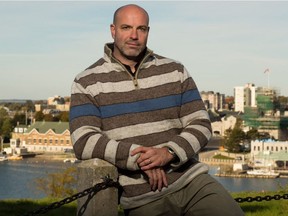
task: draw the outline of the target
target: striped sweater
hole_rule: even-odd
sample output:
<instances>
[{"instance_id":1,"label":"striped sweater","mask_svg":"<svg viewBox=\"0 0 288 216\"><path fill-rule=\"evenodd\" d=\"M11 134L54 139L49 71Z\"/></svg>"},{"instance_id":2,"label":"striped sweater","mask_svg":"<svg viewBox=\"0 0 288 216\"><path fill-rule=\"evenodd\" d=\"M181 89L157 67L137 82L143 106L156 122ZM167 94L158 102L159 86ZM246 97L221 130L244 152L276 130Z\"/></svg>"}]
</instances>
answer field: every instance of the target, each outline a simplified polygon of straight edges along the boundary
<instances>
[{"instance_id":1,"label":"striped sweater","mask_svg":"<svg viewBox=\"0 0 288 216\"><path fill-rule=\"evenodd\" d=\"M123 65L112 56L112 50L113 44L106 44L104 50L104 56L86 70L77 75L72 85L71 92L70 127L71 136L76 157L83 160L94 158L100 158L116 166L119 172L119 182L123 188L123 192L120 201L124 209L137 207L158 199L164 195L178 190L190 182L193 178L201 173L207 173L209 167L197 161L197 154L207 143L211 135L211 126L208 114L202 101L197 87L185 68L181 63L155 54L148 49L136 72L135 77L130 74ZM165 167L168 183L168 187L160 191L152 192L145 175L139 168L136 162L138 155L130 156L131 151L140 146L160 148L166 146L172 148L179 158L178 162Z\"/></svg>"}]
</instances>

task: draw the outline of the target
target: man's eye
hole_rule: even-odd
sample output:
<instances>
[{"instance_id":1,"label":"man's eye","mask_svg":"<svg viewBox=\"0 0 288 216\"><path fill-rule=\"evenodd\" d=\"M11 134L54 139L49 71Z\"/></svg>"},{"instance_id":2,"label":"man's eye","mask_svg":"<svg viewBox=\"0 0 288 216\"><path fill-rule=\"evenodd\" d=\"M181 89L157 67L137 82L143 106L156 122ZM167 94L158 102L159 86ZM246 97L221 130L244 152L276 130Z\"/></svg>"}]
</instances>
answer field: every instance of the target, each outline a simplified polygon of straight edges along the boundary
<instances>
[{"instance_id":1,"label":"man's eye","mask_svg":"<svg viewBox=\"0 0 288 216\"><path fill-rule=\"evenodd\" d=\"M131 28L128 26L122 26L122 29L125 30L129 30Z\"/></svg>"},{"instance_id":2,"label":"man's eye","mask_svg":"<svg viewBox=\"0 0 288 216\"><path fill-rule=\"evenodd\" d=\"M146 27L141 27L139 28L142 32L146 32L148 28Z\"/></svg>"}]
</instances>

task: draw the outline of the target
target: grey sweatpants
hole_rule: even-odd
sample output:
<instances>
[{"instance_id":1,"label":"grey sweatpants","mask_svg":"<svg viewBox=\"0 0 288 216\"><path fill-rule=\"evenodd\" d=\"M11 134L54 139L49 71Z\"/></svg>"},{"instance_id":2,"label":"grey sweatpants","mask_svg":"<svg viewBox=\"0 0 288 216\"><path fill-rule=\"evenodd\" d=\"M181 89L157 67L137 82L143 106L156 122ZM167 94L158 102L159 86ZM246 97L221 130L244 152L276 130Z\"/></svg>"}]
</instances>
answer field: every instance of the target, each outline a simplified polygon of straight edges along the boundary
<instances>
[{"instance_id":1,"label":"grey sweatpants","mask_svg":"<svg viewBox=\"0 0 288 216\"><path fill-rule=\"evenodd\" d=\"M203 216L239 216L244 215L244 213L238 204L231 196L221 184L208 174L202 174L197 177L189 184L182 189L153 202L137 208L133 209L125 210L125 215L134 216Z\"/></svg>"}]
</instances>

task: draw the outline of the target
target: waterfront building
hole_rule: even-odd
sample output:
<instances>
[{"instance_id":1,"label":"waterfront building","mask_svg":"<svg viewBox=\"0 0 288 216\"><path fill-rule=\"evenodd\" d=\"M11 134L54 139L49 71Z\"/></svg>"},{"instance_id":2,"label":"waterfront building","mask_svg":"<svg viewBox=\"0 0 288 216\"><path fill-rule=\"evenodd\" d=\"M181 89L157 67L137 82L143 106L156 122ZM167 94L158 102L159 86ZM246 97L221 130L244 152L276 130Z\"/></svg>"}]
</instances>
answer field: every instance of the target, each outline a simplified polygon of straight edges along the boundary
<instances>
[{"instance_id":1,"label":"waterfront building","mask_svg":"<svg viewBox=\"0 0 288 216\"><path fill-rule=\"evenodd\" d=\"M36 121L25 130L25 132L20 132L17 130L13 130L12 136L11 143L15 143L18 147L24 147L28 149L28 151L37 152L63 152L68 150L72 150L72 145L70 135L69 126L69 122L38 122Z\"/></svg>"},{"instance_id":2,"label":"waterfront building","mask_svg":"<svg viewBox=\"0 0 288 216\"><path fill-rule=\"evenodd\" d=\"M255 166L268 167L272 167L270 168L277 167L286 168L288 164L288 141L277 141L269 139L270 140L256 140L251 142L251 159L254 163Z\"/></svg>"}]
</instances>

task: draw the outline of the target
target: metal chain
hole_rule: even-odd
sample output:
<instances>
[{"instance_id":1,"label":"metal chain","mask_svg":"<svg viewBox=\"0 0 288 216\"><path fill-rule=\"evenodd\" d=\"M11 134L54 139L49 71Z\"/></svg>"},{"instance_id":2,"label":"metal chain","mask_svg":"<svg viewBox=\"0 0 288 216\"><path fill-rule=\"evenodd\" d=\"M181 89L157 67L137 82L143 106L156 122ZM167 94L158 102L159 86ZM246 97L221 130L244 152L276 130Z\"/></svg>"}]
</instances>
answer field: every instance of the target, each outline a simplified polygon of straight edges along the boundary
<instances>
[{"instance_id":1,"label":"metal chain","mask_svg":"<svg viewBox=\"0 0 288 216\"><path fill-rule=\"evenodd\" d=\"M235 201L239 202L237 203L249 202L258 201L256 202L266 201L277 200L284 199L288 199L288 194L285 194L281 195L276 195L272 196L268 195L263 197L259 196L253 197L239 198L235 198Z\"/></svg>"},{"instance_id":2,"label":"metal chain","mask_svg":"<svg viewBox=\"0 0 288 216\"><path fill-rule=\"evenodd\" d=\"M78 199L88 195L88 199L86 201L80 209L78 213L78 215L83 215L86 209L89 202L93 197L95 194L102 190L106 189L110 187L114 187L118 188L120 186L118 182L113 181L109 176L105 176L102 183L99 183L90 188L66 198L60 201L56 202L53 203L49 205L28 213L22 216L33 216L41 214L44 214L49 211L60 207L64 205L72 202ZM235 198L235 201L239 203L258 201L256 202L267 201L284 199L288 199L288 194L284 194L282 195L276 195L272 196L268 195L263 197L259 196L253 197L239 198Z\"/></svg>"},{"instance_id":3,"label":"metal chain","mask_svg":"<svg viewBox=\"0 0 288 216\"><path fill-rule=\"evenodd\" d=\"M72 202L76 200L85 196L90 195L89 198L89 200L98 192L102 190L106 189L110 187L119 187L119 183L112 180L109 176L105 176L102 183L99 183L90 188L66 198L58 202L55 202L47 206L43 207L39 209L28 213L22 216L33 216L41 214L44 214L49 211L60 207L64 205ZM83 206L88 202L85 202L81 209L81 212L78 214L83 214L86 208L86 206Z\"/></svg>"}]
</instances>

